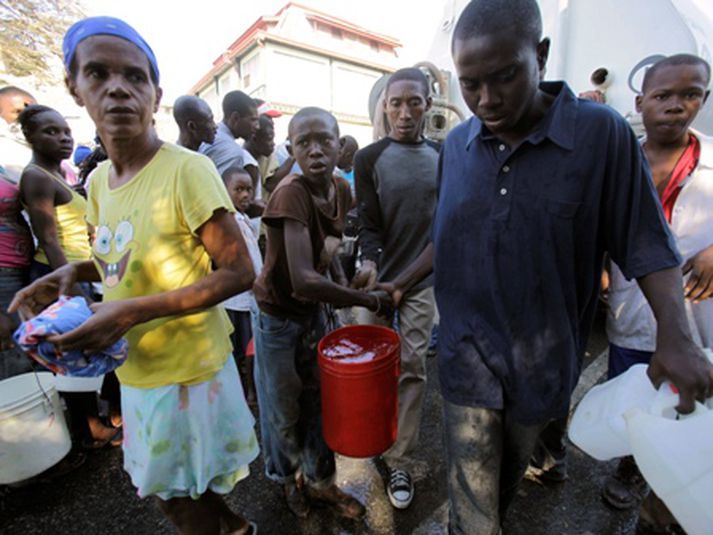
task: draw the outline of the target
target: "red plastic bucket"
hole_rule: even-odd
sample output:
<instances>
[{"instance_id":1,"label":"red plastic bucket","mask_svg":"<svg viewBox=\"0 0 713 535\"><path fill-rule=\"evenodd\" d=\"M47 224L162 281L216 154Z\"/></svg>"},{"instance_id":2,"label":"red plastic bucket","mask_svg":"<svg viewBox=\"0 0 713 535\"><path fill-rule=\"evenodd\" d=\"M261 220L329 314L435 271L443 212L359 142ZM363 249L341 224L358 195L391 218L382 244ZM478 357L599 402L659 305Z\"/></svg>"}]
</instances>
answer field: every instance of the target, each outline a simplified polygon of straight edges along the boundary
<instances>
[{"instance_id":1,"label":"red plastic bucket","mask_svg":"<svg viewBox=\"0 0 713 535\"><path fill-rule=\"evenodd\" d=\"M396 440L398 412L398 382L400 358L400 341L396 332L389 328L373 325L354 325L338 329L325 336L318 345L318 359L320 371L323 433L327 443L333 451L347 456L360 458L376 456L388 450ZM354 357L361 354L361 358Z\"/></svg>"}]
</instances>

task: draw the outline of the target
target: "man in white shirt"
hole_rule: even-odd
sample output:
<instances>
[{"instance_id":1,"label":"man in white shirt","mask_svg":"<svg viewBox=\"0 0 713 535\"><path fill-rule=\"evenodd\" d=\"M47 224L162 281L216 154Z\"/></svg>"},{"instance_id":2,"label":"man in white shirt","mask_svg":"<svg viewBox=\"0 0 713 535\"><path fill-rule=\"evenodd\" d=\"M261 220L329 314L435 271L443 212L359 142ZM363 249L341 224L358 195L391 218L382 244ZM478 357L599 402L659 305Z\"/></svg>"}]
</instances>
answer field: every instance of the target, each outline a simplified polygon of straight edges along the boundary
<instances>
[{"instance_id":1,"label":"man in white shirt","mask_svg":"<svg viewBox=\"0 0 713 535\"><path fill-rule=\"evenodd\" d=\"M32 157L32 150L24 138L17 120L18 116L26 106L38 103L35 98L28 92L15 86L5 86L0 89L0 139L0 164L5 168L7 176L14 182L18 182L24 168L30 161Z\"/></svg>"},{"instance_id":2,"label":"man in white shirt","mask_svg":"<svg viewBox=\"0 0 713 535\"><path fill-rule=\"evenodd\" d=\"M694 132L689 127L709 96L710 66L701 58L686 54L680 54L660 60L648 70L643 81L642 92L636 99L637 110L641 113L647 137L642 143L662 205L663 211L673 233L683 264L687 315L694 339L703 347L713 347L713 262L713 146L713 139ZM609 341L609 378L616 377L638 362L648 364L657 345L656 318L634 279L628 282L616 264L611 264L607 329ZM615 508L628 508L637 504L645 492L645 486L631 458L624 458L616 471L607 481L603 490L603 499ZM665 510L654 496L644 501L639 524L665 530L674 523L673 517L660 513Z\"/></svg>"},{"instance_id":3,"label":"man in white shirt","mask_svg":"<svg viewBox=\"0 0 713 535\"><path fill-rule=\"evenodd\" d=\"M213 161L221 175L230 167L236 166L246 168L253 179L254 185L257 191L257 166L253 164L254 160L244 148L236 142L238 138L248 140L259 128L259 118L256 106L252 98L243 92L235 90L226 94L222 102L223 119L219 124L213 144L202 143L198 151L208 156ZM254 173L247 166L255 166Z\"/></svg>"}]
</instances>

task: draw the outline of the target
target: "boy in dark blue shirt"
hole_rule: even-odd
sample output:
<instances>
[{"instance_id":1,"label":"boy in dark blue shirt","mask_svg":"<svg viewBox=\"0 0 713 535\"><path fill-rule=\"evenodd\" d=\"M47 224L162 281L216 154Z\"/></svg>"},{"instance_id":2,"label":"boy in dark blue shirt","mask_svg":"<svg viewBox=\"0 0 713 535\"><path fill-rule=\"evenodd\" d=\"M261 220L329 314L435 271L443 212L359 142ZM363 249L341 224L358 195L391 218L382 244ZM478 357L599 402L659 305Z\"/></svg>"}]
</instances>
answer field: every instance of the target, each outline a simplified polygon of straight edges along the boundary
<instances>
[{"instance_id":1,"label":"boy in dark blue shirt","mask_svg":"<svg viewBox=\"0 0 713 535\"><path fill-rule=\"evenodd\" d=\"M654 384L668 378L681 390L681 412L691 412L694 402L713 390L713 369L692 339L685 315L679 259L637 141L625 120L610 108L577 99L565 83L541 83L551 42L542 38L541 16L536 0L473 0L467 5L454 30L452 52L464 100L475 116L451 132L441 153L439 191L431 246L388 287L396 303L411 286L434 269L436 298L441 317L439 336L439 368L444 404L451 533L497 533L544 424L567 413L571 393L577 381L597 299L603 255L606 251L628 278L636 278L658 320L657 348L648 371Z\"/></svg>"}]
</instances>

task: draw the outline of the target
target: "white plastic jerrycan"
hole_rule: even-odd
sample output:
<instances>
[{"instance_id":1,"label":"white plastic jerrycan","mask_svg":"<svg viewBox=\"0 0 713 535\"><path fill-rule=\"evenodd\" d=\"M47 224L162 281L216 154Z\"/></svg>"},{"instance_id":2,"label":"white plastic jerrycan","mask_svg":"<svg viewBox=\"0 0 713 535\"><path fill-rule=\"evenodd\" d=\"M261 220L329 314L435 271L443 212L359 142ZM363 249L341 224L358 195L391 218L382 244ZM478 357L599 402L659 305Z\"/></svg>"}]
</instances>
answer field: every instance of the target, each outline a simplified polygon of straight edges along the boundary
<instances>
[{"instance_id":1,"label":"white plastic jerrycan","mask_svg":"<svg viewBox=\"0 0 713 535\"><path fill-rule=\"evenodd\" d=\"M713 535L713 412L704 405L697 402L694 413L675 419L675 407L678 403L678 394L671 395L670 385L665 384L649 412L638 408L628 411L625 416L631 448L638 467L653 490L663 501L680 524L689 535Z\"/></svg>"},{"instance_id":2,"label":"white plastic jerrycan","mask_svg":"<svg viewBox=\"0 0 713 535\"><path fill-rule=\"evenodd\" d=\"M657 393L646 373L647 365L637 364L619 376L590 389L580 402L572 417L569 427L569 437L572 442L590 456L602 461L631 454L624 413L633 408L649 409Z\"/></svg>"}]
</instances>

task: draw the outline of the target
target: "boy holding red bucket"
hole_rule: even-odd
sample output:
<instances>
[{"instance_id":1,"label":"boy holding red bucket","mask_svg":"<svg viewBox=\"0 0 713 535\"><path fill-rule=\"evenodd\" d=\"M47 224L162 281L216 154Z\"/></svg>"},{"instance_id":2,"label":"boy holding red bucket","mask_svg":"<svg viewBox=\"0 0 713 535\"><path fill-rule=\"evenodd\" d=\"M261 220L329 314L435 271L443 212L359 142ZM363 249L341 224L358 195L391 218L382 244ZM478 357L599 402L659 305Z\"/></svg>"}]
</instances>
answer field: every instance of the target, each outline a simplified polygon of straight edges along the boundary
<instances>
[{"instance_id":1,"label":"boy holding red bucket","mask_svg":"<svg viewBox=\"0 0 713 535\"><path fill-rule=\"evenodd\" d=\"M390 311L391 301L387 294L350 289L336 256L344 228L346 214L352 204L350 188L345 180L332 176L340 152L339 129L335 117L321 108L308 107L301 110L290 121L288 132L295 158L304 174L287 176L273 192L263 215L267 230L267 244L264 268L253 287L260 310L254 331L256 351L256 377L266 475L284 486L286 501L291 511L299 517L306 517L310 508L310 501L330 505L343 517L360 518L365 512L363 505L336 487L334 455L325 442L322 430L317 344L325 333L325 322L320 303L328 303L337 307L362 306L379 313Z\"/></svg>"}]
</instances>

